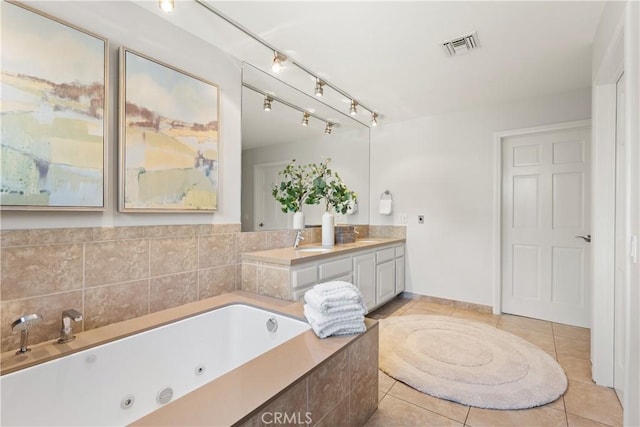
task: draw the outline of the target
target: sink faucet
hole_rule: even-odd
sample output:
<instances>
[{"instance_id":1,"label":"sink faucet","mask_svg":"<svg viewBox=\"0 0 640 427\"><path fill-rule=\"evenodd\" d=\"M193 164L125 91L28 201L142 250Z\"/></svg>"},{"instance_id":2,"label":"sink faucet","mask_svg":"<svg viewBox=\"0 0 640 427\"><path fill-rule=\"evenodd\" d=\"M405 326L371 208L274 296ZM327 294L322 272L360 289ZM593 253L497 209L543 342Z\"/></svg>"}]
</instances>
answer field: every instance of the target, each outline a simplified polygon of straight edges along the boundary
<instances>
[{"instance_id":1,"label":"sink faucet","mask_svg":"<svg viewBox=\"0 0 640 427\"><path fill-rule=\"evenodd\" d=\"M304 240L304 238L302 235L302 230L296 230L296 235L293 246L294 248L298 248L301 240Z\"/></svg>"},{"instance_id":2,"label":"sink faucet","mask_svg":"<svg viewBox=\"0 0 640 427\"><path fill-rule=\"evenodd\" d=\"M43 319L42 315L38 314L31 314L27 315L23 315L12 323L11 326L13 332L20 331L21 333L20 349L15 353L18 355L23 354L31 350L27 347L28 341L28 336L30 327L36 324L41 322Z\"/></svg>"},{"instance_id":3,"label":"sink faucet","mask_svg":"<svg viewBox=\"0 0 640 427\"><path fill-rule=\"evenodd\" d=\"M75 336L73 335L72 324L71 322L73 321L77 322L82 320L82 314L74 309L69 309L62 312L60 338L56 341L59 343L66 343L74 340Z\"/></svg>"}]
</instances>

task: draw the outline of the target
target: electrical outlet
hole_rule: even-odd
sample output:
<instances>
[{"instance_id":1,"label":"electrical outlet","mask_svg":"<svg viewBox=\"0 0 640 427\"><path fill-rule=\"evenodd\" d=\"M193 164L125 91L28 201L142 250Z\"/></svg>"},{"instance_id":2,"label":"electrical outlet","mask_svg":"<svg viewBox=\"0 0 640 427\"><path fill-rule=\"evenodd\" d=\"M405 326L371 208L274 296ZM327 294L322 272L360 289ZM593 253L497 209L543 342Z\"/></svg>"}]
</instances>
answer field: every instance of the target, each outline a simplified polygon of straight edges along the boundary
<instances>
[{"instance_id":1,"label":"electrical outlet","mask_svg":"<svg viewBox=\"0 0 640 427\"><path fill-rule=\"evenodd\" d=\"M403 225L407 224L408 221L407 214L403 213L399 215L399 220L400 224L404 224Z\"/></svg>"},{"instance_id":2,"label":"electrical outlet","mask_svg":"<svg viewBox=\"0 0 640 427\"><path fill-rule=\"evenodd\" d=\"M418 215L418 224L424 224L424 215Z\"/></svg>"}]
</instances>

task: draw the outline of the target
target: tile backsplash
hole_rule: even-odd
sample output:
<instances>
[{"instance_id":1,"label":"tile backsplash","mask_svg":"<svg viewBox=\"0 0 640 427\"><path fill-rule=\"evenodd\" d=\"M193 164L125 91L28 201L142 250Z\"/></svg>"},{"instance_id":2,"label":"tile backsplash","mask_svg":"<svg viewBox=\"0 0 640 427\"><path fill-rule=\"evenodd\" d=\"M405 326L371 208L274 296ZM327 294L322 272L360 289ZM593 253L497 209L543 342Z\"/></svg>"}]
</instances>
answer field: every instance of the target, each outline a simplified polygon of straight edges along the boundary
<instances>
[{"instance_id":1,"label":"tile backsplash","mask_svg":"<svg viewBox=\"0 0 640 427\"><path fill-rule=\"evenodd\" d=\"M289 230L254 232L240 232L240 224L134 226L130 227L4 230L0 231L0 346L2 352L19 348L20 334L10 331L11 322L24 314L41 313L46 321L31 328L29 343L34 344L59 337L60 317L63 310L73 308L83 312L83 321L73 326L74 330L80 332L239 289L241 284L240 253L291 246L296 232ZM404 237L405 227L373 226L358 226L359 237ZM305 244L318 244L321 239L319 228L304 230Z\"/></svg>"}]
</instances>

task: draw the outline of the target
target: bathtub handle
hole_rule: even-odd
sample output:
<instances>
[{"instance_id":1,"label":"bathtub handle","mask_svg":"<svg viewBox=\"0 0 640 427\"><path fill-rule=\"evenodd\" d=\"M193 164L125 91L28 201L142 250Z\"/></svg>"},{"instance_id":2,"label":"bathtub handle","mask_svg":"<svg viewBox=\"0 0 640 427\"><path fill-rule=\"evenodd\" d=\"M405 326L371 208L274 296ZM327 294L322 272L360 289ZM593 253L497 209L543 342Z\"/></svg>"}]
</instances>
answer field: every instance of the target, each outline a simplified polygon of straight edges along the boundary
<instances>
[{"instance_id":1,"label":"bathtub handle","mask_svg":"<svg viewBox=\"0 0 640 427\"><path fill-rule=\"evenodd\" d=\"M266 323L267 329L270 332L276 332L278 328L278 323L276 318L272 317L268 319Z\"/></svg>"}]
</instances>

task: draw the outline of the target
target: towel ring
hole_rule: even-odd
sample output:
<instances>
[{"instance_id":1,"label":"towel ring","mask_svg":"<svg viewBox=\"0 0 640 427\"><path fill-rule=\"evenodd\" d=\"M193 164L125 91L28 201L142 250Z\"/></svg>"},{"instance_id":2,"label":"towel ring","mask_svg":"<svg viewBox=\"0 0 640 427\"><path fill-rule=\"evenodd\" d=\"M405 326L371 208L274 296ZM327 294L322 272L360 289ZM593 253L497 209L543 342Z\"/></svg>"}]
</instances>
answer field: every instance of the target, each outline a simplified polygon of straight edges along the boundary
<instances>
[{"instance_id":1,"label":"towel ring","mask_svg":"<svg viewBox=\"0 0 640 427\"><path fill-rule=\"evenodd\" d=\"M392 196L390 191L389 190L385 190L381 195L380 198L382 200L392 199Z\"/></svg>"}]
</instances>

